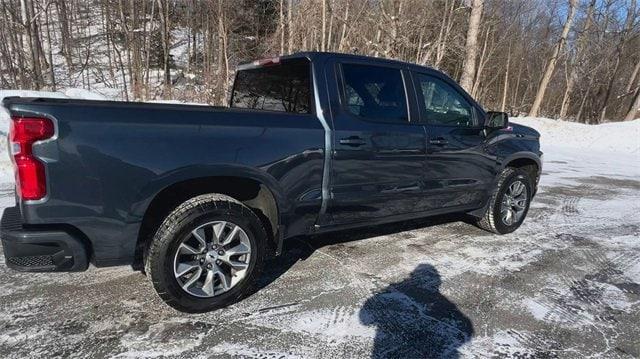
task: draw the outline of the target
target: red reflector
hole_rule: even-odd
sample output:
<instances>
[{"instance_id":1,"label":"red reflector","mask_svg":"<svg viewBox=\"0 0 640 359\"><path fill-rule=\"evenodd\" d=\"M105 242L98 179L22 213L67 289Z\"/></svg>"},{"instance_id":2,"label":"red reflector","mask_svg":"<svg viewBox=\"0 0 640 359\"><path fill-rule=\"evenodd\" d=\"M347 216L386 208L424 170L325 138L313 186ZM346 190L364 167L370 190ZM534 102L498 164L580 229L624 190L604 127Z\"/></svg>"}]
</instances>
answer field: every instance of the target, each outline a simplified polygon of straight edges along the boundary
<instances>
[{"instance_id":1,"label":"red reflector","mask_svg":"<svg viewBox=\"0 0 640 359\"><path fill-rule=\"evenodd\" d=\"M33 143L53 137L54 133L54 127L51 120L44 118L33 118L13 117L11 124L10 133L11 149L14 161L17 192L20 197L24 200L37 200L46 197L46 177L44 165L33 154Z\"/></svg>"}]
</instances>

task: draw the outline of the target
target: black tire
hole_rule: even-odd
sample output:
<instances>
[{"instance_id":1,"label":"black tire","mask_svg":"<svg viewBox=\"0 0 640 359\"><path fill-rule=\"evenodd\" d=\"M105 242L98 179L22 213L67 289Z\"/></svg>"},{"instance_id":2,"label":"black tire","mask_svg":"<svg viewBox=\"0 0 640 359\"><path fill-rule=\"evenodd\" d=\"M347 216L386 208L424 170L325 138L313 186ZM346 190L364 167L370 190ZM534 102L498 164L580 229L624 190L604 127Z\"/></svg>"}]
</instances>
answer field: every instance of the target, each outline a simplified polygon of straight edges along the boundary
<instances>
[{"instance_id":1,"label":"black tire","mask_svg":"<svg viewBox=\"0 0 640 359\"><path fill-rule=\"evenodd\" d=\"M515 231L523 222L528 212L533 192L533 188L530 176L524 170L517 168L507 167L499 174L496 187L492 193L484 213L480 219L476 222L477 226L485 230L498 234L506 234ZM504 222L501 216L501 205L504 194L515 181L520 181L525 185L527 193L526 204L521 218L509 225Z\"/></svg>"},{"instance_id":2,"label":"black tire","mask_svg":"<svg viewBox=\"0 0 640 359\"><path fill-rule=\"evenodd\" d=\"M238 201L228 196L219 194L205 194L193 198L181 204L166 217L156 232L150 243L145 263L146 272L159 296L169 305L180 311L190 313L202 313L225 307L238 301L253 292L257 281L261 274L267 250L267 235L259 218L247 207ZM175 277L173 259L182 239L194 229L205 223L217 220L231 222L241 227L249 238L251 245L251 255L245 277L226 292L209 298L197 297L183 290Z\"/></svg>"}]
</instances>

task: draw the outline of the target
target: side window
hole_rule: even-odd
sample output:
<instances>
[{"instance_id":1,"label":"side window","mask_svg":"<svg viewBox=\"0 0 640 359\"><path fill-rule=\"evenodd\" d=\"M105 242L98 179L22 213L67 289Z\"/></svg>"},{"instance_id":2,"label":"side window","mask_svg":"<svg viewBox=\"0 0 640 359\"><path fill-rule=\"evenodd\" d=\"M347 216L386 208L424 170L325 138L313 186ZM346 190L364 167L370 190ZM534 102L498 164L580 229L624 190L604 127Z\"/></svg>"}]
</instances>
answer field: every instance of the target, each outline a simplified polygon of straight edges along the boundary
<instances>
[{"instance_id":1,"label":"side window","mask_svg":"<svg viewBox=\"0 0 640 359\"><path fill-rule=\"evenodd\" d=\"M342 64L342 69L344 84L344 102L348 111L352 114L368 120L379 122L387 122L406 123L408 119L407 103L404 84L401 71L397 69L376 66L349 64Z\"/></svg>"},{"instance_id":2,"label":"side window","mask_svg":"<svg viewBox=\"0 0 640 359\"><path fill-rule=\"evenodd\" d=\"M443 125L465 127L470 127L474 126L473 113L473 107L457 90L445 82L437 78L422 74L417 74L418 84L418 88L421 93L423 99L422 108L428 123L439 125Z\"/></svg>"},{"instance_id":3,"label":"side window","mask_svg":"<svg viewBox=\"0 0 640 359\"><path fill-rule=\"evenodd\" d=\"M311 86L309 61L305 59L293 59L278 65L238 71L234 84L231 107L294 113L311 113Z\"/></svg>"}]
</instances>

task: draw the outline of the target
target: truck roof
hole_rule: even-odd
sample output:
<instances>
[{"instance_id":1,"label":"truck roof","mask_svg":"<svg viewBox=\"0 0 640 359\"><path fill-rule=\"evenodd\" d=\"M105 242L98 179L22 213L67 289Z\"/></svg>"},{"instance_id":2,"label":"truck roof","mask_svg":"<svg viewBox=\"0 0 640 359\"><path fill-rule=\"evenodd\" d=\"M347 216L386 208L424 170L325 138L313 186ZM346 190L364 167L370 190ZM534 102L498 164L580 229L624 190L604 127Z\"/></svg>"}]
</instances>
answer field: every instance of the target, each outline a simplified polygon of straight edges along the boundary
<instances>
[{"instance_id":1,"label":"truck roof","mask_svg":"<svg viewBox=\"0 0 640 359\"><path fill-rule=\"evenodd\" d=\"M332 52L305 51L303 52L298 52L288 55L268 57L264 59L278 59L282 60L291 59L306 58L313 62L333 57L346 58L357 60L371 61L392 63L410 66L434 69L428 66L392 59L355 54ZM261 61L259 60L253 60L239 64L239 66L245 65L249 65L256 61Z\"/></svg>"}]
</instances>

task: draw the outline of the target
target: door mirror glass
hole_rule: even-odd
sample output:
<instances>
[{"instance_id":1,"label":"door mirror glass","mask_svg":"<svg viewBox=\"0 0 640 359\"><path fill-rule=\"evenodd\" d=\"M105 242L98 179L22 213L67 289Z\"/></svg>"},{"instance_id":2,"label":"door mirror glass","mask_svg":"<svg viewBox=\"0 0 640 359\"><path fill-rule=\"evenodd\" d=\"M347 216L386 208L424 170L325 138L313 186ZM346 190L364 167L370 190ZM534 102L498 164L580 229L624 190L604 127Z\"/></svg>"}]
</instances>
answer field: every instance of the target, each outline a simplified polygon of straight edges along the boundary
<instances>
[{"instance_id":1,"label":"door mirror glass","mask_svg":"<svg viewBox=\"0 0 640 359\"><path fill-rule=\"evenodd\" d=\"M485 120L484 127L488 129L505 129L508 125L508 114L503 112L487 112L487 116Z\"/></svg>"}]
</instances>

